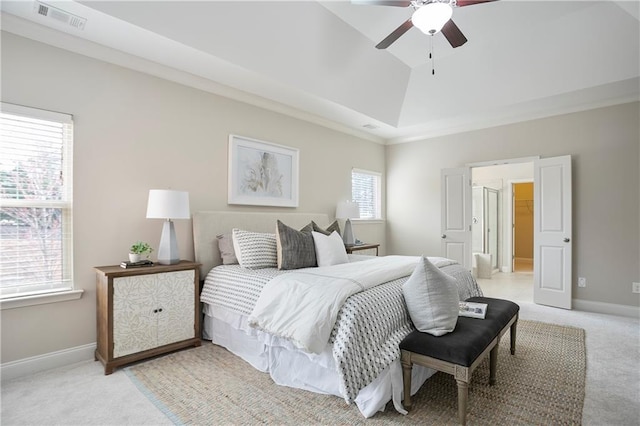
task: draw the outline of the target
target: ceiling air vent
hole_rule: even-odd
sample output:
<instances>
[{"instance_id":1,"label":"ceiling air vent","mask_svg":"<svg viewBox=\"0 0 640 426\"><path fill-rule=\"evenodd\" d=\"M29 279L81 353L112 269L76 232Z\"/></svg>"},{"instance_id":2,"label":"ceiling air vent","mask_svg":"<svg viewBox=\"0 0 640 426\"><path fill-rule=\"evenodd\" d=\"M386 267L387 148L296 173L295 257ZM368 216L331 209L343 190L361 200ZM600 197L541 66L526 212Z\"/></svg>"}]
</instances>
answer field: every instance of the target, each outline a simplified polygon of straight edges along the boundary
<instances>
[{"instance_id":1,"label":"ceiling air vent","mask_svg":"<svg viewBox=\"0 0 640 426\"><path fill-rule=\"evenodd\" d=\"M362 127L372 130L378 129L378 126L374 125L375 124L371 124L367 123L369 124L364 124Z\"/></svg>"},{"instance_id":2,"label":"ceiling air vent","mask_svg":"<svg viewBox=\"0 0 640 426\"><path fill-rule=\"evenodd\" d=\"M86 23L86 19L72 14L63 10L38 1L34 2L34 10L37 14L57 21L61 23L66 24L80 30L84 29Z\"/></svg>"}]
</instances>

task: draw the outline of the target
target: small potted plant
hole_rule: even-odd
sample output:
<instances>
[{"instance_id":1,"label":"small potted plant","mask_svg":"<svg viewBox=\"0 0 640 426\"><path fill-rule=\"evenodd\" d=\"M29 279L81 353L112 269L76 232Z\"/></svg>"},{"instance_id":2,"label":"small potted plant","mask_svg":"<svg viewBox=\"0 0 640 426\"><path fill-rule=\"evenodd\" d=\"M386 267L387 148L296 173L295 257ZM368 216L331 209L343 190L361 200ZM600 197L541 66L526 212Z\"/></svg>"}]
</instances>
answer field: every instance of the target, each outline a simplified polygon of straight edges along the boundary
<instances>
[{"instance_id":1,"label":"small potted plant","mask_svg":"<svg viewBox=\"0 0 640 426\"><path fill-rule=\"evenodd\" d=\"M130 262L139 262L146 253L146 259L153 252L153 248L146 242L139 241L135 243L130 247L129 258Z\"/></svg>"}]
</instances>

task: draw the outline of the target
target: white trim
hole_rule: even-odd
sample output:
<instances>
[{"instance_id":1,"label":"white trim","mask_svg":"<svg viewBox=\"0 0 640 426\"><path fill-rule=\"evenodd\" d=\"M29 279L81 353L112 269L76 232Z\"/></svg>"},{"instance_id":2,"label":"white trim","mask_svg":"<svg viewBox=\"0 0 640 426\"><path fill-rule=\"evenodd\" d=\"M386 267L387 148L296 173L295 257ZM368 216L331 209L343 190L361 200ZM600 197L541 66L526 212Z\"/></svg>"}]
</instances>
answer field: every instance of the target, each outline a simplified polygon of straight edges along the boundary
<instances>
[{"instance_id":1,"label":"white trim","mask_svg":"<svg viewBox=\"0 0 640 426\"><path fill-rule=\"evenodd\" d=\"M62 291L26 296L21 296L12 298L0 299L0 310L11 309L30 306L68 301L73 300L77 300L81 298L84 290L72 290L68 291Z\"/></svg>"},{"instance_id":2,"label":"white trim","mask_svg":"<svg viewBox=\"0 0 640 426\"><path fill-rule=\"evenodd\" d=\"M540 156L532 156L528 157L524 157L508 159L500 160L495 160L480 162L468 163L464 166L471 168L476 167L482 167L502 165L511 164L525 163L532 162L536 160L540 159Z\"/></svg>"},{"instance_id":3,"label":"white trim","mask_svg":"<svg viewBox=\"0 0 640 426\"><path fill-rule=\"evenodd\" d=\"M359 219L352 219L350 220L354 223L367 225L365 224L384 224L387 220L383 218L373 219L361 219L357 218Z\"/></svg>"},{"instance_id":4,"label":"white trim","mask_svg":"<svg viewBox=\"0 0 640 426\"><path fill-rule=\"evenodd\" d=\"M382 177L382 173L380 172L363 169L357 168L352 168L352 172L354 172L364 174L375 175L379 177Z\"/></svg>"},{"instance_id":5,"label":"white trim","mask_svg":"<svg viewBox=\"0 0 640 426\"><path fill-rule=\"evenodd\" d=\"M1 102L0 105L2 112L9 114L29 117L42 120L53 121L69 124L73 124L73 114L64 113L19 105L5 102Z\"/></svg>"},{"instance_id":6,"label":"white trim","mask_svg":"<svg viewBox=\"0 0 640 426\"><path fill-rule=\"evenodd\" d=\"M33 374L39 372L51 369L70 365L75 363L93 360L96 347L96 343L93 343L85 345L79 346L23 359L0 364L0 375L3 382L9 380Z\"/></svg>"},{"instance_id":7,"label":"white trim","mask_svg":"<svg viewBox=\"0 0 640 426\"><path fill-rule=\"evenodd\" d=\"M628 317L636 318L640 318L640 307L636 306L615 304L577 299L572 299L572 306L574 310L584 311Z\"/></svg>"}]
</instances>

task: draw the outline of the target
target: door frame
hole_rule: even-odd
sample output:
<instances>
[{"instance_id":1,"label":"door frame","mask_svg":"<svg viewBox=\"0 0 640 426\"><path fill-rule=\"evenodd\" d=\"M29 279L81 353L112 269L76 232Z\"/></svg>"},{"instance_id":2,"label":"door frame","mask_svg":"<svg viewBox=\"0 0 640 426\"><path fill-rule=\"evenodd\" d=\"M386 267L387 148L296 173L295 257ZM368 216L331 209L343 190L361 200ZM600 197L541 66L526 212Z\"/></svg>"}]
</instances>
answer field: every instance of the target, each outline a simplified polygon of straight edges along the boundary
<instances>
[{"instance_id":1,"label":"door frame","mask_svg":"<svg viewBox=\"0 0 640 426\"><path fill-rule=\"evenodd\" d=\"M520 157L516 158L478 162L468 163L464 165L470 169L471 176L473 180L473 168L507 165L525 163L533 163L541 158L539 155L538 156ZM513 257L513 245L512 240L513 236L512 221L513 217L512 208L512 198L511 185L509 185L509 200L510 206L508 209L508 215L507 219L509 224L507 234L506 236L507 240L506 244L502 245L502 250L501 252L503 256L509 256ZM509 262L508 271L503 265L499 265L499 270L503 272L513 272L513 259ZM527 181L533 182L533 174L531 178L526 180ZM502 204L499 209L502 210ZM512 181L516 181L519 179L515 179ZM506 181L511 183L511 180ZM503 264L505 263L503 258Z\"/></svg>"}]
</instances>

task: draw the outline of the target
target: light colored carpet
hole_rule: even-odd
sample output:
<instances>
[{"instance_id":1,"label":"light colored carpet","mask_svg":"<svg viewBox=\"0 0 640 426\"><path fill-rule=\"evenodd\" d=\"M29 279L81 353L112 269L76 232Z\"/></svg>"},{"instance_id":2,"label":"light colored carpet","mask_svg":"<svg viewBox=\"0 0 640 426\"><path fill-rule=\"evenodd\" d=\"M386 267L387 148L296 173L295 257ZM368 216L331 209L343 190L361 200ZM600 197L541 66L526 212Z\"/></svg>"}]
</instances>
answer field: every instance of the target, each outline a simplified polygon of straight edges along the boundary
<instances>
[{"instance_id":1,"label":"light colored carpet","mask_svg":"<svg viewBox=\"0 0 640 426\"><path fill-rule=\"evenodd\" d=\"M452 376L440 373L429 379L413 399L414 408L407 417L397 413L390 404L385 412L376 414L371 420L364 419L355 406L349 406L340 398L275 385L267 374L256 371L234 355L215 345L205 344L204 346L175 353L127 368L127 373L145 395L176 424L375 424L384 423L457 424L457 387ZM469 391L468 424L581 424L584 400L586 359L585 348L585 335L583 329L531 321L519 320L515 357L509 354L509 333L503 337L500 346L497 375L498 383L494 386L488 386L488 359L475 371Z\"/></svg>"}]
</instances>

